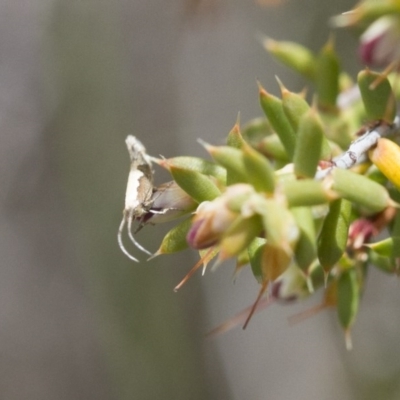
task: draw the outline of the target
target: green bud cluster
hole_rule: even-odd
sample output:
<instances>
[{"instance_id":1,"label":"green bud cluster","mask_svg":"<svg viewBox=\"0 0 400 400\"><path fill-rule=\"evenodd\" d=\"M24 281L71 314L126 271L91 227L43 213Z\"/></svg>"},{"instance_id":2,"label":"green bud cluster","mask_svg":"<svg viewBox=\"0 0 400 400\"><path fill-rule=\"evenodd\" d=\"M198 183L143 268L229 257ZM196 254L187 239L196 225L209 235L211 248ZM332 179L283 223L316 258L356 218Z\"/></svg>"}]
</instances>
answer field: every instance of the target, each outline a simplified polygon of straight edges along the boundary
<instances>
[{"instance_id":1,"label":"green bud cluster","mask_svg":"<svg viewBox=\"0 0 400 400\"><path fill-rule=\"evenodd\" d=\"M227 136L225 145L213 145L200 141L208 154L207 159L184 156L159 161L171 174L173 179L198 207L194 214L189 209L186 218L167 233L156 255L175 253L189 246L199 249L206 263L215 255L217 265L229 258L235 258L238 269L248 263L261 287L259 297L269 288L272 296L279 300L296 300L311 295L319 289L326 291L323 306L335 306L346 337L347 347L351 347L350 331L355 321L368 265L373 265L386 273L395 274L399 273L400 242L400 218L397 189L400 185L400 148L388 138L376 141L360 155L347 148L360 140L360 136L375 129L382 135L392 128L396 115L396 99L388 74L362 70L355 83L342 71L332 36L317 54L297 44L266 39L263 44L272 56L307 79L315 91L310 105L305 92L297 93L290 91L279 81L281 96L274 96L259 84L259 98L264 117L254 119L241 128L238 121ZM359 8L361 14L337 17L335 24L348 25L375 19L389 8L400 14L398 2L385 1L385 8L378 2L363 2ZM371 244L372 237L387 227L392 235L388 238ZM349 87L358 88L359 96L344 105ZM343 166L334 160L347 153L348 165ZM376 171L380 171L378 181Z\"/></svg>"}]
</instances>

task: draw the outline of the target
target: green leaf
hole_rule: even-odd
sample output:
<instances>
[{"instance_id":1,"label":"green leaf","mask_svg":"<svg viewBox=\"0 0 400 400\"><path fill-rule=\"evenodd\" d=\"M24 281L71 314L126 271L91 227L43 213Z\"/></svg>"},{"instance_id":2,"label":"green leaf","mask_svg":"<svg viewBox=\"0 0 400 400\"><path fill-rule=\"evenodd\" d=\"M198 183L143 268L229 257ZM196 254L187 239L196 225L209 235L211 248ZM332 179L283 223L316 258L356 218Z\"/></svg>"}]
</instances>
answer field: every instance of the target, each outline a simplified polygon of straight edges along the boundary
<instances>
[{"instance_id":1,"label":"green leaf","mask_svg":"<svg viewBox=\"0 0 400 400\"><path fill-rule=\"evenodd\" d=\"M313 109L308 110L300 120L296 147L293 160L295 173L298 177L305 178L314 178L317 169L318 163L321 158L322 145L324 137L324 131L321 120L319 118L317 112Z\"/></svg>"},{"instance_id":2,"label":"green leaf","mask_svg":"<svg viewBox=\"0 0 400 400\"><path fill-rule=\"evenodd\" d=\"M389 237L378 242L366 244L365 246L372 250L374 252L381 256L385 257L389 257L392 255L393 249L393 245L394 241L393 237Z\"/></svg>"},{"instance_id":3,"label":"green leaf","mask_svg":"<svg viewBox=\"0 0 400 400\"><path fill-rule=\"evenodd\" d=\"M258 152L246 144L242 147L243 155L243 160L247 175L248 181L254 187L256 191L265 192L271 194L274 192L275 184L275 180L274 171L268 159Z\"/></svg>"},{"instance_id":4,"label":"green leaf","mask_svg":"<svg viewBox=\"0 0 400 400\"><path fill-rule=\"evenodd\" d=\"M226 181L226 170L219 165L198 157L182 156L172 158L159 160L158 163L162 166L167 169L174 168L184 169L201 173L202 174L210 176L213 176L223 183L227 182Z\"/></svg>"},{"instance_id":5,"label":"green leaf","mask_svg":"<svg viewBox=\"0 0 400 400\"><path fill-rule=\"evenodd\" d=\"M283 191L285 194L289 207L313 206L316 205L326 204L338 197L336 193L329 189L323 182L310 179L305 179L301 180L288 180L283 183Z\"/></svg>"},{"instance_id":6,"label":"green leaf","mask_svg":"<svg viewBox=\"0 0 400 400\"><path fill-rule=\"evenodd\" d=\"M333 182L332 189L344 198L360 205L372 213L379 212L388 206L396 204L390 199L389 193L384 187L364 176L351 171L338 168L335 168L332 172Z\"/></svg>"},{"instance_id":7,"label":"green leaf","mask_svg":"<svg viewBox=\"0 0 400 400\"><path fill-rule=\"evenodd\" d=\"M278 98L270 94L264 89L260 85L259 92L261 106L271 125L279 137L290 159L294 158L293 157L296 142L296 138L295 133L292 127L283 110L282 101Z\"/></svg>"},{"instance_id":8,"label":"green leaf","mask_svg":"<svg viewBox=\"0 0 400 400\"><path fill-rule=\"evenodd\" d=\"M371 70L363 70L358 75L358 84L367 116L372 121L379 120L383 120L390 123L393 122L396 112L396 103L394 94L389 81L385 75L370 71Z\"/></svg>"},{"instance_id":9,"label":"green leaf","mask_svg":"<svg viewBox=\"0 0 400 400\"><path fill-rule=\"evenodd\" d=\"M240 149L245 142L241 134L240 129L239 121L239 117L238 116L238 120L232 129L229 133L227 139L227 145L234 148Z\"/></svg>"},{"instance_id":10,"label":"green leaf","mask_svg":"<svg viewBox=\"0 0 400 400\"><path fill-rule=\"evenodd\" d=\"M288 91L279 81L281 88L282 102L283 110L293 129L297 133L301 117L311 108L305 99L303 93L299 94L292 92Z\"/></svg>"},{"instance_id":11,"label":"green leaf","mask_svg":"<svg viewBox=\"0 0 400 400\"><path fill-rule=\"evenodd\" d=\"M187 248L188 244L186 240L187 233L188 233L191 226L191 218L190 218L183 221L179 224L172 228L164 237L160 246L160 247L154 255L169 254L181 251Z\"/></svg>"},{"instance_id":12,"label":"green leaf","mask_svg":"<svg viewBox=\"0 0 400 400\"><path fill-rule=\"evenodd\" d=\"M270 198L268 199L260 199L259 203L253 205L255 210L263 217L263 223L268 243L273 246L281 247L291 254L293 248L299 237L299 230L295 220L291 212L284 206L274 199Z\"/></svg>"},{"instance_id":13,"label":"green leaf","mask_svg":"<svg viewBox=\"0 0 400 400\"><path fill-rule=\"evenodd\" d=\"M380 251L383 250L378 243L376 249L379 251L376 251L370 248L368 252L368 262L373 265L380 270L386 273L392 274L397 272L397 269L390 256L389 257L384 255L380 254ZM392 244L394 243L391 240ZM369 244L368 247L370 247Z\"/></svg>"},{"instance_id":14,"label":"green leaf","mask_svg":"<svg viewBox=\"0 0 400 400\"><path fill-rule=\"evenodd\" d=\"M220 195L221 193L215 183L208 177L198 172L191 170L175 167L170 166L170 171L176 183L197 202L200 203L204 201L209 201L214 199Z\"/></svg>"},{"instance_id":15,"label":"green leaf","mask_svg":"<svg viewBox=\"0 0 400 400\"><path fill-rule=\"evenodd\" d=\"M330 205L329 212L324 221L321 232L318 239L318 257L322 267L327 272L329 272L342 256L346 248L351 215L351 203L344 199L339 199L334 201Z\"/></svg>"},{"instance_id":16,"label":"green leaf","mask_svg":"<svg viewBox=\"0 0 400 400\"><path fill-rule=\"evenodd\" d=\"M300 236L295 249L295 259L298 266L304 271L308 272L308 269L315 260L317 256L316 235L313 215L310 207L298 207L290 209L300 230Z\"/></svg>"},{"instance_id":17,"label":"green leaf","mask_svg":"<svg viewBox=\"0 0 400 400\"><path fill-rule=\"evenodd\" d=\"M237 183L247 183L247 178L246 169L243 162L242 151L233 147L227 146L212 146L204 142L202 142L203 145L216 162L222 166L227 170L227 185L231 185Z\"/></svg>"},{"instance_id":18,"label":"green leaf","mask_svg":"<svg viewBox=\"0 0 400 400\"><path fill-rule=\"evenodd\" d=\"M265 117L256 118L251 120L247 123L246 123L242 129L242 135L245 141L251 145L251 146L256 147L264 138L274 133L271 126Z\"/></svg>"},{"instance_id":19,"label":"green leaf","mask_svg":"<svg viewBox=\"0 0 400 400\"><path fill-rule=\"evenodd\" d=\"M340 71L339 60L334 49L334 43L332 38L330 38L327 43L322 49L318 56L316 66L316 80L315 78L318 106L322 110L329 112L333 111L335 113L337 109L336 102L339 91L339 77Z\"/></svg>"},{"instance_id":20,"label":"green leaf","mask_svg":"<svg viewBox=\"0 0 400 400\"><path fill-rule=\"evenodd\" d=\"M314 54L310 50L303 46L294 42L284 41L276 41L268 38L263 41L264 46L269 53L285 65L291 68L308 79L314 80L315 76L315 64L316 59Z\"/></svg>"},{"instance_id":21,"label":"green leaf","mask_svg":"<svg viewBox=\"0 0 400 400\"><path fill-rule=\"evenodd\" d=\"M342 271L337 283L337 307L338 315L341 325L345 329L347 348L351 348L351 343L349 335L351 326L352 326L357 315L359 307L360 293L360 287L357 277L357 272L355 268L353 268Z\"/></svg>"},{"instance_id":22,"label":"green leaf","mask_svg":"<svg viewBox=\"0 0 400 400\"><path fill-rule=\"evenodd\" d=\"M283 145L277 134L275 133L271 135L264 138L257 146L257 150L267 157L280 162L286 164L290 161Z\"/></svg>"},{"instance_id":23,"label":"green leaf","mask_svg":"<svg viewBox=\"0 0 400 400\"><path fill-rule=\"evenodd\" d=\"M266 242L266 239L256 237L251 243L248 248L248 252L250 261L250 265L254 276L259 283L262 283L263 279L262 270L262 259L264 246Z\"/></svg>"}]
</instances>

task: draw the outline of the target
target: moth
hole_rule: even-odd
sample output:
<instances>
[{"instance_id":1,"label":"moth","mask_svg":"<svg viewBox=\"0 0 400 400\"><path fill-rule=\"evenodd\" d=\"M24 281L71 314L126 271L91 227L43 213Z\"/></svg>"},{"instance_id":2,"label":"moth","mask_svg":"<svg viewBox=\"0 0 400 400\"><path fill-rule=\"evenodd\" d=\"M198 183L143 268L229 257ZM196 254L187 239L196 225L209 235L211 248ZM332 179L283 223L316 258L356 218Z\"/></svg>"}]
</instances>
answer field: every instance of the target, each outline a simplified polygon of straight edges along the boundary
<instances>
[{"instance_id":1,"label":"moth","mask_svg":"<svg viewBox=\"0 0 400 400\"><path fill-rule=\"evenodd\" d=\"M123 217L118 230L118 244L123 253L136 263L138 260L129 253L125 247L122 240L122 236L125 226L127 226L128 237L137 248L150 255L153 255L137 242L132 231L133 221L139 220L139 229L142 227L145 216L150 212L159 213L164 211L151 210L154 201L153 172L151 157L147 154L144 145L135 137L130 135L125 139L131 162L127 185L125 200L125 207L123 211Z\"/></svg>"}]
</instances>

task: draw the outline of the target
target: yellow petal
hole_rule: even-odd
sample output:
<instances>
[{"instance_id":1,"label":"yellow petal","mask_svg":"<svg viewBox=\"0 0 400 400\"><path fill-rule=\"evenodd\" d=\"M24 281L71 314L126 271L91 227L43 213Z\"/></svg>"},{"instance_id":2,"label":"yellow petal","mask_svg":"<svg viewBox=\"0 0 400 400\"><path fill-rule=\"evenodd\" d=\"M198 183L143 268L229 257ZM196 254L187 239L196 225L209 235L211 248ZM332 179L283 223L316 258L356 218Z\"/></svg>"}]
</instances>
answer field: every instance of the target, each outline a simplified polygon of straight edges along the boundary
<instances>
[{"instance_id":1,"label":"yellow petal","mask_svg":"<svg viewBox=\"0 0 400 400\"><path fill-rule=\"evenodd\" d=\"M396 186L400 189L400 148L397 144L390 140L385 138L382 138L378 140L377 146L374 149L370 150L369 155L370 159L385 176Z\"/></svg>"}]
</instances>

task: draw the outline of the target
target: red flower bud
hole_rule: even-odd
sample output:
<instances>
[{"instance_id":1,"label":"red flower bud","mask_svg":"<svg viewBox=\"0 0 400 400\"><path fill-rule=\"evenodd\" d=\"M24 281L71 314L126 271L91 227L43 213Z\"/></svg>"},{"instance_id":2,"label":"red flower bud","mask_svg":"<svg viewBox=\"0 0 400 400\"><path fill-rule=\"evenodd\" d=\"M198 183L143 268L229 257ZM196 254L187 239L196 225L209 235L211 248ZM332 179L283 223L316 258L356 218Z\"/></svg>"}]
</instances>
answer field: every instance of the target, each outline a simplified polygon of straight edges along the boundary
<instances>
[{"instance_id":1,"label":"red flower bud","mask_svg":"<svg viewBox=\"0 0 400 400\"><path fill-rule=\"evenodd\" d=\"M400 59L400 22L399 18L392 16L385 16L378 19L368 27L361 37L360 40L359 54L363 63L374 66L385 66Z\"/></svg>"}]
</instances>

